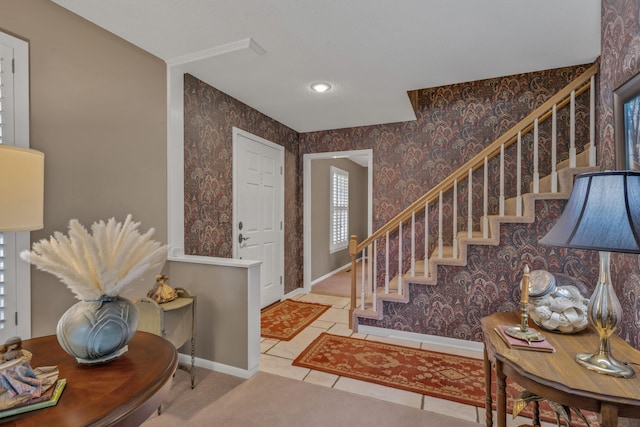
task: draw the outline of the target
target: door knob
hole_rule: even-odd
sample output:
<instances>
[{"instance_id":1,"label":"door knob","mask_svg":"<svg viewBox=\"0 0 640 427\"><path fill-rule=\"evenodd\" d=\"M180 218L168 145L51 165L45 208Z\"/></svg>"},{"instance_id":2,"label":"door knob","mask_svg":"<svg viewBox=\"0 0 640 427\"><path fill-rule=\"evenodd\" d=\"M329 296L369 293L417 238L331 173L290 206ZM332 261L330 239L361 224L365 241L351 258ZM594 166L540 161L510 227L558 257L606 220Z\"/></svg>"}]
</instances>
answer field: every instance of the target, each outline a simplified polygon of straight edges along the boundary
<instances>
[{"instance_id":1,"label":"door knob","mask_svg":"<svg viewBox=\"0 0 640 427\"><path fill-rule=\"evenodd\" d=\"M242 234L239 234L238 236L238 240L241 245L244 241L251 239L248 237L243 237Z\"/></svg>"}]
</instances>

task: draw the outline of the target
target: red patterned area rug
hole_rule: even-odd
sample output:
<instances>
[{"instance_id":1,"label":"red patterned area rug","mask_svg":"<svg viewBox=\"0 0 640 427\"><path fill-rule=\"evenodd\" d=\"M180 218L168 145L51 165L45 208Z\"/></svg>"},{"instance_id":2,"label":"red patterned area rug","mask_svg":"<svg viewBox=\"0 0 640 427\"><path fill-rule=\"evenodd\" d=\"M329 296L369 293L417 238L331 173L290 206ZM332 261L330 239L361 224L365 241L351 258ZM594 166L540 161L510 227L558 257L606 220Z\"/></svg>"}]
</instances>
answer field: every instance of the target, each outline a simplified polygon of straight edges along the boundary
<instances>
[{"instance_id":1,"label":"red patterned area rug","mask_svg":"<svg viewBox=\"0 0 640 427\"><path fill-rule=\"evenodd\" d=\"M383 343L323 333L304 350L293 363L294 365L422 394L479 407L485 407L485 382L483 360ZM545 401L540 404L541 420L556 423L554 412ZM508 382L507 393L508 397L507 406L510 414L514 399L522 389L515 384ZM599 426L597 414L584 412L591 427ZM584 426L578 416L572 413L572 426ZM531 403L520 415L532 418Z\"/></svg>"},{"instance_id":2,"label":"red patterned area rug","mask_svg":"<svg viewBox=\"0 0 640 427\"><path fill-rule=\"evenodd\" d=\"M319 304L303 302L287 299L264 309L261 313L261 336L267 338L273 338L285 341L289 341L323 314L331 306Z\"/></svg>"}]
</instances>

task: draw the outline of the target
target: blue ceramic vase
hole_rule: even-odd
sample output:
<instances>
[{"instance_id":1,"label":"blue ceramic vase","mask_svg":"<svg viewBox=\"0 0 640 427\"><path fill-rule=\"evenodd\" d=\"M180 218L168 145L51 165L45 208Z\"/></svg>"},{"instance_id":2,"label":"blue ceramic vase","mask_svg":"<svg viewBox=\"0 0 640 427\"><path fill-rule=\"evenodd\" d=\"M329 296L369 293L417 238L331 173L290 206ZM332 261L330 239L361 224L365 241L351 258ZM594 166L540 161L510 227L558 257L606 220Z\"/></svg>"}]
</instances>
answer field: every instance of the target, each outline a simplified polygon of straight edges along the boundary
<instances>
[{"instance_id":1,"label":"blue ceramic vase","mask_svg":"<svg viewBox=\"0 0 640 427\"><path fill-rule=\"evenodd\" d=\"M57 325L57 339L64 350L77 359L79 363L99 363L109 361L122 355L127 349L127 345L137 330L139 315L137 308L132 302L125 298L119 297L109 297L103 295L99 300L91 301L80 301L68 309L60 319Z\"/></svg>"}]
</instances>

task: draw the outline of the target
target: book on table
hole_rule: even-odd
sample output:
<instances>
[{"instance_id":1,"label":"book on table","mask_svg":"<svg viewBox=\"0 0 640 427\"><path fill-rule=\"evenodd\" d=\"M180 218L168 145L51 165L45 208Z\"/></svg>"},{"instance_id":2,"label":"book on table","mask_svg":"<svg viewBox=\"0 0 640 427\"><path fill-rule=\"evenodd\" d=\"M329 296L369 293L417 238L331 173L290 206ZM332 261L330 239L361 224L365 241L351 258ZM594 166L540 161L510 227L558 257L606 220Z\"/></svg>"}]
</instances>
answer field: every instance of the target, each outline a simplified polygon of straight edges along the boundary
<instances>
[{"instance_id":1,"label":"book on table","mask_svg":"<svg viewBox=\"0 0 640 427\"><path fill-rule=\"evenodd\" d=\"M66 385L66 379L60 379L41 396L32 399L0 412L0 418L11 416L44 408L54 406L56 405Z\"/></svg>"},{"instance_id":2,"label":"book on table","mask_svg":"<svg viewBox=\"0 0 640 427\"><path fill-rule=\"evenodd\" d=\"M547 352L555 352L555 349L546 339L541 341L528 341L516 338L509 335L504 331L509 328L513 326L506 325L500 325L494 329L495 331L510 348L520 349L532 351Z\"/></svg>"}]
</instances>

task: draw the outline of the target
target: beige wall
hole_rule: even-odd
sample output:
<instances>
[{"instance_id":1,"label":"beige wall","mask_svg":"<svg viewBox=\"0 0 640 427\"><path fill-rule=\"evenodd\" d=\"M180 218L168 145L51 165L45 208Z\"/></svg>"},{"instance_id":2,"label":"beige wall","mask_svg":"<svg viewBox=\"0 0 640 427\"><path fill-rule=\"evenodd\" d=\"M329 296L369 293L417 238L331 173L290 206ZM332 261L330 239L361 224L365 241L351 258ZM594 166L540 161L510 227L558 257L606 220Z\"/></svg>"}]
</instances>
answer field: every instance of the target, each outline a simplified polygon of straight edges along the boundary
<instances>
[{"instance_id":1,"label":"beige wall","mask_svg":"<svg viewBox=\"0 0 640 427\"><path fill-rule=\"evenodd\" d=\"M248 288L250 270L242 267L227 267L205 264L194 264L170 261L169 266L169 274L172 286L184 288L197 297L196 318L196 351L198 357L243 370L249 371L257 368L259 361L260 334L259 336L260 296L259 279L253 283L254 289ZM189 354L189 343L181 349L181 353ZM255 274L260 274L258 265Z\"/></svg>"},{"instance_id":2,"label":"beige wall","mask_svg":"<svg viewBox=\"0 0 640 427\"><path fill-rule=\"evenodd\" d=\"M0 0L0 29L30 43L30 119L31 147L45 152L45 229L32 233L32 241L47 238L55 231L66 232L69 219L75 218L88 227L94 221L111 217L122 219L129 213L141 224L140 231L155 227L157 240L166 242L166 74L164 62L47 0ZM61 282L49 274L33 271L32 282L32 337L54 334L58 317L76 301ZM145 293L150 284L142 283L137 292Z\"/></svg>"},{"instance_id":3,"label":"beige wall","mask_svg":"<svg viewBox=\"0 0 640 427\"><path fill-rule=\"evenodd\" d=\"M347 249L331 253L329 236L330 224L330 207L329 203L330 191L330 167L334 166L349 172L349 235L356 234L361 242L367 235L367 194L368 190L367 175L367 169L347 159L316 159L311 161L311 264L311 277L312 281L329 273L351 262L350 256Z\"/></svg>"}]
</instances>

